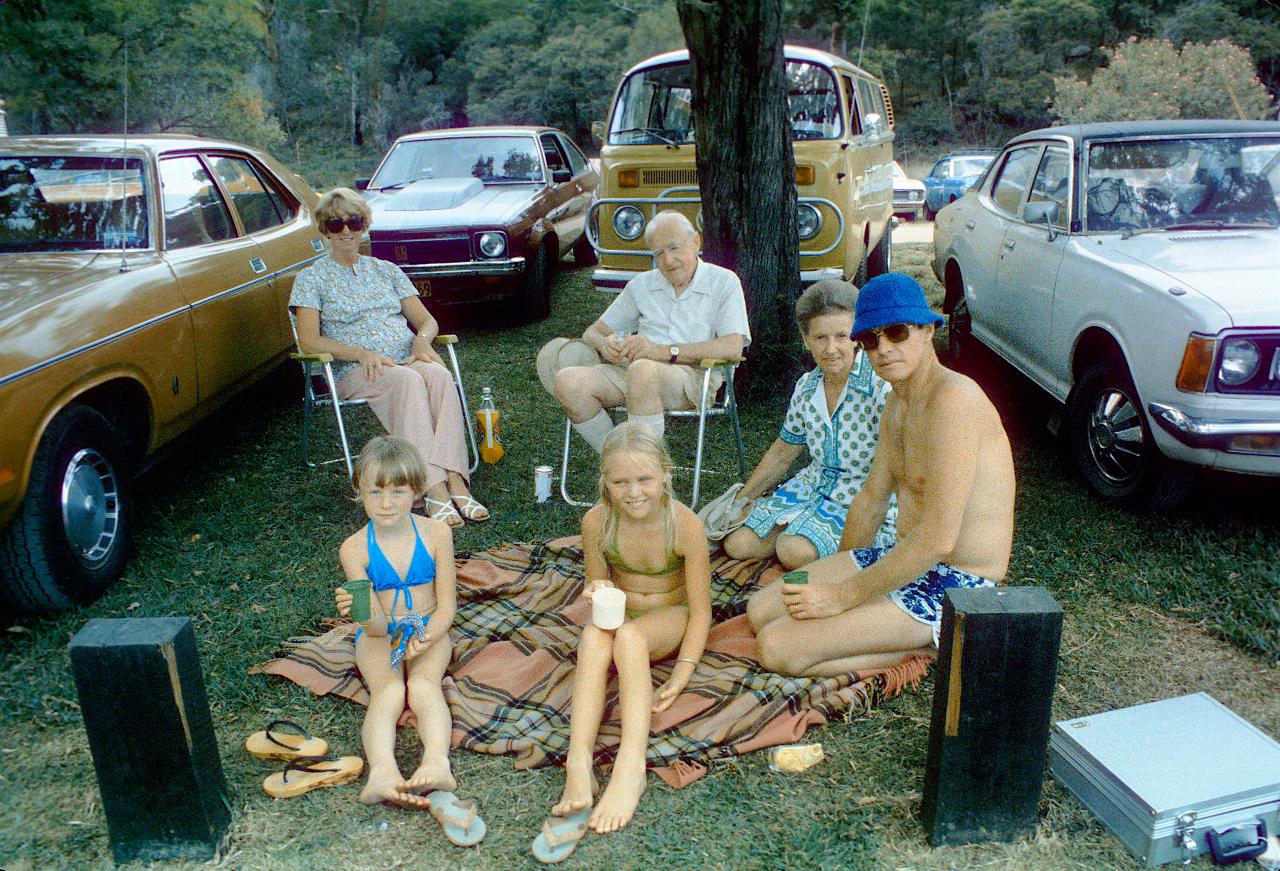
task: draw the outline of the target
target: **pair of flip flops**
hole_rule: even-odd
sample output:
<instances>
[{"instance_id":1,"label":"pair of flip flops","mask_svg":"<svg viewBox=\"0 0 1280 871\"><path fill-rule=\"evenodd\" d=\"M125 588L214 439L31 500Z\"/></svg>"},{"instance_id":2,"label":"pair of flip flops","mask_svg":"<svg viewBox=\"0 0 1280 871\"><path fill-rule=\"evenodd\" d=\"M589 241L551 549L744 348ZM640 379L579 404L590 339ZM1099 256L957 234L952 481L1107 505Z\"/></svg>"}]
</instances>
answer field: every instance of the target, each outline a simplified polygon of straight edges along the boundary
<instances>
[{"instance_id":1,"label":"pair of flip flops","mask_svg":"<svg viewBox=\"0 0 1280 871\"><path fill-rule=\"evenodd\" d=\"M545 820L541 831L535 838L531 845L531 852L536 859L544 864L554 864L566 860L575 849L587 830L587 822L591 813L592 808L585 808L564 816L553 816Z\"/></svg>"},{"instance_id":2,"label":"pair of flip flops","mask_svg":"<svg viewBox=\"0 0 1280 871\"><path fill-rule=\"evenodd\" d=\"M263 783L264 790L274 798L288 798L298 796L317 788L335 786L356 780L363 771L363 759L358 756L339 757L327 754L328 744L323 739L313 736L303 727L290 721L278 720L268 724L265 730L251 734L246 740L245 749L258 759L286 761L286 768L268 776Z\"/></svg>"},{"instance_id":3,"label":"pair of flip flops","mask_svg":"<svg viewBox=\"0 0 1280 871\"><path fill-rule=\"evenodd\" d=\"M245 749L256 758L272 760L288 761L304 756L324 756L328 750L328 745L325 740L311 735L305 728L293 722L284 720L277 720L268 724L264 730L252 734L245 740Z\"/></svg>"}]
</instances>

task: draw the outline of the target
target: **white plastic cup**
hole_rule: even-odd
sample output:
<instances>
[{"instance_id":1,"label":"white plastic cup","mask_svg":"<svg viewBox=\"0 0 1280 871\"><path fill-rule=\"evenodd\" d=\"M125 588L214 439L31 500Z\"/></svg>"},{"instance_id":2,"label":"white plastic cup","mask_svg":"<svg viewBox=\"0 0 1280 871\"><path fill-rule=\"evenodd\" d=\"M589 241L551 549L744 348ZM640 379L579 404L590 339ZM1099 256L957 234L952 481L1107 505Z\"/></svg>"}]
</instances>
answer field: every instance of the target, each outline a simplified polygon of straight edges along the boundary
<instances>
[{"instance_id":1,"label":"white plastic cup","mask_svg":"<svg viewBox=\"0 0 1280 871\"><path fill-rule=\"evenodd\" d=\"M550 466L543 465L535 467L534 473L535 495L537 503L544 503L550 500L551 495L552 469Z\"/></svg>"},{"instance_id":2,"label":"white plastic cup","mask_svg":"<svg viewBox=\"0 0 1280 871\"><path fill-rule=\"evenodd\" d=\"M623 624L625 617L626 596L624 591L614 587L604 587L595 591L592 595L592 622L596 627L607 630L615 630Z\"/></svg>"}]
</instances>

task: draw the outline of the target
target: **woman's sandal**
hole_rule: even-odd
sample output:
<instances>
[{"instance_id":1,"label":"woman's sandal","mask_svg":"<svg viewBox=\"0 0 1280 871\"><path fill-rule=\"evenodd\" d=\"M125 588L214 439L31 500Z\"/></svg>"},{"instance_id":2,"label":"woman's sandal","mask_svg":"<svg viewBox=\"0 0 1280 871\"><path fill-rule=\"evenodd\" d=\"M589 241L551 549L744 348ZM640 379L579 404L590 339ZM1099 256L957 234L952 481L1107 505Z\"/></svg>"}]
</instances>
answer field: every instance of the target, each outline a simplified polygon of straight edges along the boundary
<instances>
[{"instance_id":1,"label":"woman's sandal","mask_svg":"<svg viewBox=\"0 0 1280 871\"><path fill-rule=\"evenodd\" d=\"M574 812L566 816L553 816L545 819L541 832L536 836L531 845L531 852L536 859L544 864L555 864L568 858L586 832L591 810L589 807Z\"/></svg>"},{"instance_id":2,"label":"woman's sandal","mask_svg":"<svg viewBox=\"0 0 1280 871\"><path fill-rule=\"evenodd\" d=\"M438 821L446 838L456 845L462 847L475 846L483 839L487 831L487 826L479 815L474 802L469 800L459 800L453 792L437 790L425 795L430 803L428 810Z\"/></svg>"},{"instance_id":3,"label":"woman's sandal","mask_svg":"<svg viewBox=\"0 0 1280 871\"><path fill-rule=\"evenodd\" d=\"M466 521L477 522L483 522L489 520L491 515L487 508L470 494L460 495L453 494L451 499L457 510ZM483 512L483 516L479 515Z\"/></svg>"},{"instance_id":4,"label":"woman's sandal","mask_svg":"<svg viewBox=\"0 0 1280 871\"><path fill-rule=\"evenodd\" d=\"M425 501L426 505L437 509L429 515L431 519L439 521L452 528L464 526L465 522L463 518L454 507L451 501L442 502L427 497Z\"/></svg>"},{"instance_id":5,"label":"woman's sandal","mask_svg":"<svg viewBox=\"0 0 1280 871\"><path fill-rule=\"evenodd\" d=\"M304 727L290 721L277 720L268 724L265 730L251 734L245 741L245 749L257 758L286 761L303 756L321 756L327 753L328 747L327 742L310 734ZM289 734L278 731L284 729L297 734Z\"/></svg>"},{"instance_id":6,"label":"woman's sandal","mask_svg":"<svg viewBox=\"0 0 1280 871\"><path fill-rule=\"evenodd\" d=\"M289 798L298 796L317 788L335 786L355 781L363 771L364 762L360 756L303 756L290 760L282 771L271 774L263 782L264 790L274 798Z\"/></svg>"}]
</instances>

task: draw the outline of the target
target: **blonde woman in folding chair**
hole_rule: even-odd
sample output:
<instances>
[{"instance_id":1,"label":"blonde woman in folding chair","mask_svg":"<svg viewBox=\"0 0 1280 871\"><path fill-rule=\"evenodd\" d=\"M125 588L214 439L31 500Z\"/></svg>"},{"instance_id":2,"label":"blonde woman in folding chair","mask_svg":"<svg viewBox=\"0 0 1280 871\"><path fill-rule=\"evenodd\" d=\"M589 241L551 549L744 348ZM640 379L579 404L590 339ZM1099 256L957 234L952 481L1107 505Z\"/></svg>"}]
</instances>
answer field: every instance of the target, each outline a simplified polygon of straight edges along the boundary
<instances>
[{"instance_id":1,"label":"blonde woman in folding chair","mask_svg":"<svg viewBox=\"0 0 1280 871\"><path fill-rule=\"evenodd\" d=\"M334 369L340 399L365 399L389 433L412 443L426 460L428 471L427 506L430 517L452 526L487 520L490 512L471 495L464 438L466 423L450 371L431 345L439 327L402 271L392 263L359 254L359 240L371 221L371 210L355 191L338 187L322 196L315 213L316 225L332 244L330 254L298 273L289 304L296 315L299 344L304 353L329 353L335 358Z\"/></svg>"},{"instance_id":2,"label":"blonde woman in folding chair","mask_svg":"<svg viewBox=\"0 0 1280 871\"><path fill-rule=\"evenodd\" d=\"M788 570L807 564L837 551L850 503L867 479L876 447L881 416L890 386L873 371L868 359L851 338L858 289L847 282L828 278L811 286L798 298L795 309L804 343L817 366L798 380L778 437L749 476L737 498L757 501L743 526L733 531L724 541L725 552L735 559L766 559L775 555ZM896 504L891 504L875 543L887 546L893 544ZM782 483L807 447L810 464Z\"/></svg>"}]
</instances>

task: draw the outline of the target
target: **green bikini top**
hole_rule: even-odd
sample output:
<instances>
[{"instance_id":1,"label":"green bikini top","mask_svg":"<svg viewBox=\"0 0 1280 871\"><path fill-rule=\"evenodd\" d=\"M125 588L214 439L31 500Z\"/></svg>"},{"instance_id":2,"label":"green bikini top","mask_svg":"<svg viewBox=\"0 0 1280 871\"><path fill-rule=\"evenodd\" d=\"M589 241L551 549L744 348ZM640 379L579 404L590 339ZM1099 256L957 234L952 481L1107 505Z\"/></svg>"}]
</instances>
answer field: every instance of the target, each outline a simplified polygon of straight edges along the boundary
<instances>
[{"instance_id":1,"label":"green bikini top","mask_svg":"<svg viewBox=\"0 0 1280 871\"><path fill-rule=\"evenodd\" d=\"M670 574L684 565L684 557L676 553L672 543L668 542L667 560L664 566L656 571L643 571L630 566L621 556L617 543L617 530L616 525L607 540L602 543L602 553L607 563L619 571L629 574L658 577Z\"/></svg>"}]
</instances>

